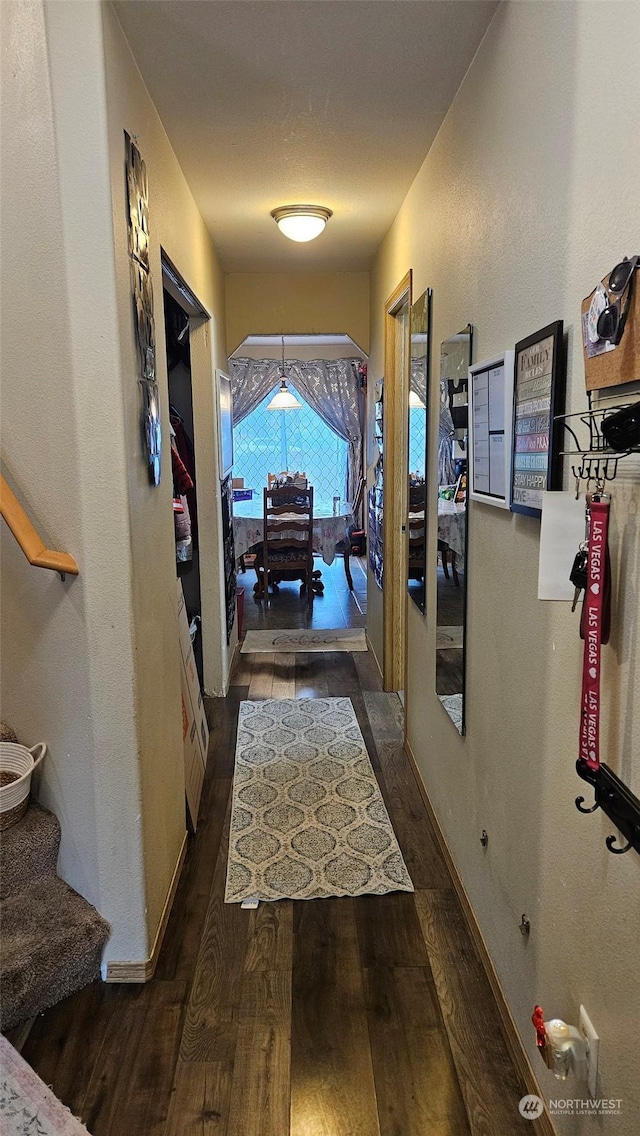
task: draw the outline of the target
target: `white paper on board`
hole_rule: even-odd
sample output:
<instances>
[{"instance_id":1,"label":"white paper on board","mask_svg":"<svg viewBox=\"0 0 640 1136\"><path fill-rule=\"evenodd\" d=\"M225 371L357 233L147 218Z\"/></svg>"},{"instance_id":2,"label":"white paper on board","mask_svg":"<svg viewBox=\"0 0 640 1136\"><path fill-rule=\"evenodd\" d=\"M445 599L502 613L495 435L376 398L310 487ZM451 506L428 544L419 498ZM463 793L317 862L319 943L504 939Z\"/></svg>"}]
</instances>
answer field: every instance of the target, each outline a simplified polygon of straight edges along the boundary
<instances>
[{"instance_id":1,"label":"white paper on board","mask_svg":"<svg viewBox=\"0 0 640 1136\"><path fill-rule=\"evenodd\" d=\"M500 497L506 497L507 491L505 460L504 433L498 433L489 435L490 457L490 492Z\"/></svg>"},{"instance_id":2,"label":"white paper on board","mask_svg":"<svg viewBox=\"0 0 640 1136\"><path fill-rule=\"evenodd\" d=\"M545 491L542 495L542 517L539 560L538 600L573 601L575 588L568 578L580 543L585 539L585 500L583 495L576 501L575 492L561 492Z\"/></svg>"}]
</instances>

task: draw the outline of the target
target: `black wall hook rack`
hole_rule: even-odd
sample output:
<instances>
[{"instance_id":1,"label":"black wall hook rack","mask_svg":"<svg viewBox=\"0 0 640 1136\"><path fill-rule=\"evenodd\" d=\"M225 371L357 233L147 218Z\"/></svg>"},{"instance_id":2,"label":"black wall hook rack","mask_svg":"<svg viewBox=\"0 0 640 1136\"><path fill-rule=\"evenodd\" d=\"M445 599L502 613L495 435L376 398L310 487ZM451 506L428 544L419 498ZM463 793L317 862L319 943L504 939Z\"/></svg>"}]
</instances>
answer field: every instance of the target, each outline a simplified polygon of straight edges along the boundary
<instances>
[{"instance_id":1,"label":"black wall hook rack","mask_svg":"<svg viewBox=\"0 0 640 1136\"><path fill-rule=\"evenodd\" d=\"M592 398L592 393L588 391L588 407L585 411L555 416L556 420L562 423L574 447L561 450L561 456L571 458L571 472L576 481L596 482L600 481L609 482L615 480L618 472L618 462L629 455L640 453L640 447L634 447L624 451L615 451L610 448L602 432L602 423L605 418L634 404L624 402L606 406L594 406Z\"/></svg>"},{"instance_id":2,"label":"black wall hook rack","mask_svg":"<svg viewBox=\"0 0 640 1136\"><path fill-rule=\"evenodd\" d=\"M624 836L628 843L620 847L617 846L617 835L608 836L605 843L610 852L618 855L633 849L640 854L640 801L606 764L601 763L598 769L592 769L581 757L576 763L576 769L579 776L593 787L595 794L595 804L591 807L583 807L585 798L581 796L577 797L575 803L579 811L584 814L594 813L600 807L616 827Z\"/></svg>"}]
</instances>

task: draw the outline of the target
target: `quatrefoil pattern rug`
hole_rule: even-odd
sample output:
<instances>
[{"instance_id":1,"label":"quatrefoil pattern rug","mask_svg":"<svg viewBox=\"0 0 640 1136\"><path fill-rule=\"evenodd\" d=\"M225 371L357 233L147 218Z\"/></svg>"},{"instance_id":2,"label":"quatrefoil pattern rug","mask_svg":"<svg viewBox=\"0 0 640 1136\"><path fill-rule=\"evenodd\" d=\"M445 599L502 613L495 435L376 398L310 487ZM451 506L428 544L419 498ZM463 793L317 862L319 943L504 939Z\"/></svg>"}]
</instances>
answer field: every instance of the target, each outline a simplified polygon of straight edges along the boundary
<instances>
[{"instance_id":1,"label":"quatrefoil pattern rug","mask_svg":"<svg viewBox=\"0 0 640 1136\"><path fill-rule=\"evenodd\" d=\"M327 698L317 699L246 701L240 703L225 901L236 902L252 897L267 901L288 898L303 899L414 890L385 808L350 698Z\"/></svg>"}]
</instances>

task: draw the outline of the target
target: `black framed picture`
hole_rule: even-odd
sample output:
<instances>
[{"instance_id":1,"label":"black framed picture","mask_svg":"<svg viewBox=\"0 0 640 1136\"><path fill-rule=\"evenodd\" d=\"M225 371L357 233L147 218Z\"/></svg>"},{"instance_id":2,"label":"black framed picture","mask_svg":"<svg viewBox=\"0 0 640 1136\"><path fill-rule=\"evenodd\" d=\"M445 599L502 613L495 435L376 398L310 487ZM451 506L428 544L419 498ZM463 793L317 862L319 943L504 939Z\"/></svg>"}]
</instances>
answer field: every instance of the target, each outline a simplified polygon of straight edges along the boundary
<instances>
[{"instance_id":1,"label":"black framed picture","mask_svg":"<svg viewBox=\"0 0 640 1136\"><path fill-rule=\"evenodd\" d=\"M513 453L511 483L511 511L541 518L543 491L561 488L562 473L560 451L562 424L556 421L556 416L562 413L564 402L565 372L563 350L563 321L556 321L516 344L514 376Z\"/></svg>"}]
</instances>

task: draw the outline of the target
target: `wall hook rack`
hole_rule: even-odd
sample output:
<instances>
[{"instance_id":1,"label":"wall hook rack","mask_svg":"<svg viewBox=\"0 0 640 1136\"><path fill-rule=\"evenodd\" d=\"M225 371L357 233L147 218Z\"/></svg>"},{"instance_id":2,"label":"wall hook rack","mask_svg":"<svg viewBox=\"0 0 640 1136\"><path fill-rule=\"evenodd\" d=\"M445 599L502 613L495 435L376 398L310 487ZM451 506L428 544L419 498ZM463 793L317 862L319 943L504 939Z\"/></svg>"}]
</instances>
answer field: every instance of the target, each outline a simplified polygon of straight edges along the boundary
<instances>
[{"instance_id":1,"label":"wall hook rack","mask_svg":"<svg viewBox=\"0 0 640 1136\"><path fill-rule=\"evenodd\" d=\"M610 835L605 841L607 849L618 856L632 849L640 854L640 801L606 764L601 763L598 769L592 769L581 757L576 763L576 769L579 776L593 787L595 795L595 804L589 808L583 808L584 796L577 797L575 803L578 811L584 814L593 813L600 808L627 840L627 844L621 847L617 846L618 836Z\"/></svg>"},{"instance_id":2,"label":"wall hook rack","mask_svg":"<svg viewBox=\"0 0 640 1136\"><path fill-rule=\"evenodd\" d=\"M617 477L619 461L633 454L640 454L640 447L634 447L624 451L613 450L608 444L602 432L602 422L608 417L632 405L626 402L602 407L593 405L591 391L588 395L588 407L585 411L555 416L555 420L561 422L574 447L562 450L561 456L574 459L571 464L571 471L577 482L611 482Z\"/></svg>"}]
</instances>

